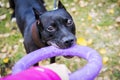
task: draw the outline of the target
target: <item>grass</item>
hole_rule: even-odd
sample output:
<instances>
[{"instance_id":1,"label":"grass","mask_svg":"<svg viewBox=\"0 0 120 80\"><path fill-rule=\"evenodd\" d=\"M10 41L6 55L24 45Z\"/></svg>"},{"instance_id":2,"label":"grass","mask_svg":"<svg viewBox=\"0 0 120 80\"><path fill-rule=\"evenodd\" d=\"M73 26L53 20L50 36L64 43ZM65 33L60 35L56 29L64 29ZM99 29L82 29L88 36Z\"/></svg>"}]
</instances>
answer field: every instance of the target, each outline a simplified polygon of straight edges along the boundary
<instances>
[{"instance_id":1,"label":"grass","mask_svg":"<svg viewBox=\"0 0 120 80\"><path fill-rule=\"evenodd\" d=\"M88 3L87 6L83 7L82 8L78 0L61 0L65 6L67 10L72 16L74 20L76 27L76 34L77 38L81 38L85 40L87 44L88 42L90 43L86 45L90 47L91 47L98 51L102 57L102 58L107 57L107 60L104 61L103 67L100 74L99 75L96 79L97 80L101 80L99 79L105 80L107 77L107 80L119 80L120 78L120 69L119 65L120 63L119 59L120 55L120 38L119 40L120 32L120 25L118 25L115 21L115 19L119 16L120 12L120 8L117 4L117 0L93 0L92 1L88 0L85 0L83 1ZM0 16L4 15L5 13L6 17L6 18L1 21L0 22L0 74L3 76L9 74L11 71L11 69L15 62L17 62L21 57L25 55L25 52L24 47L21 40L22 39L22 35L20 33L18 28L17 27L16 23L12 23L10 20L10 17L12 10L7 8L5 6L1 8L0 9ZM75 71L76 69L81 68L87 63L85 60L77 58L76 57L71 59L66 59L62 57L58 57L57 59L57 63L62 63L66 64L71 71ZM49 1L50 0L45 0L47 4L47 9L49 10L53 9L53 2ZM3 60L6 58L8 58L9 59L7 63L6 64ZM7 0L1 0L1 2L3 2L7 3ZM89 14L96 14L96 16L92 16ZM10 36L6 36L7 33ZM75 8L75 10L71 10L74 8Z\"/></svg>"}]
</instances>

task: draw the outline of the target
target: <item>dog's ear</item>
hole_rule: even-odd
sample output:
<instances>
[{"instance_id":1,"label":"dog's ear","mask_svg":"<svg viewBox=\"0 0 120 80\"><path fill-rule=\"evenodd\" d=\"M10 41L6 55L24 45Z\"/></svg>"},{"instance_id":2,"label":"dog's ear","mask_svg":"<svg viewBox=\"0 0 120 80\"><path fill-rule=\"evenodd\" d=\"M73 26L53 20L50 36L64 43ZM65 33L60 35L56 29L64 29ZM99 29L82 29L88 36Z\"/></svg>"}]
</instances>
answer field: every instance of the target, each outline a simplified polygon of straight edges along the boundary
<instances>
[{"instance_id":1,"label":"dog's ear","mask_svg":"<svg viewBox=\"0 0 120 80\"><path fill-rule=\"evenodd\" d=\"M39 11L34 8L33 9L33 10L35 17L36 20L40 20L39 19L40 14Z\"/></svg>"},{"instance_id":2,"label":"dog's ear","mask_svg":"<svg viewBox=\"0 0 120 80\"><path fill-rule=\"evenodd\" d=\"M33 8L33 10L35 17L37 24L38 26L40 23L40 16L41 14L37 9Z\"/></svg>"},{"instance_id":3,"label":"dog's ear","mask_svg":"<svg viewBox=\"0 0 120 80\"><path fill-rule=\"evenodd\" d=\"M43 29L42 22L41 24L40 15L43 13L41 13L37 10L34 8L33 7L34 16L35 14L36 24L37 26L40 31L44 30Z\"/></svg>"},{"instance_id":4,"label":"dog's ear","mask_svg":"<svg viewBox=\"0 0 120 80\"><path fill-rule=\"evenodd\" d=\"M58 9L65 9L66 11L66 9L63 4L62 4L60 0L58 2Z\"/></svg>"}]
</instances>

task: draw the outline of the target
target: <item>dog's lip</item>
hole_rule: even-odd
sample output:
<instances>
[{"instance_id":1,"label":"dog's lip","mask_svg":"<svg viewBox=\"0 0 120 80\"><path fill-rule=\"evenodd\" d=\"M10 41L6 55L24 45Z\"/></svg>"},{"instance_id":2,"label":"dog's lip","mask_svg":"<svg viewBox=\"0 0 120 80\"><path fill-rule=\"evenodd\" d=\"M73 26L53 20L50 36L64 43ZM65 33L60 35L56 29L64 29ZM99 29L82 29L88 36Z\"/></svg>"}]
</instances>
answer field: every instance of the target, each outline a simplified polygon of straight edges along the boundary
<instances>
[{"instance_id":1,"label":"dog's lip","mask_svg":"<svg viewBox=\"0 0 120 80\"><path fill-rule=\"evenodd\" d=\"M51 46L53 46L60 49L66 49L65 45L64 47L60 45L57 45L57 43L55 43L52 41L48 41L47 44Z\"/></svg>"},{"instance_id":2,"label":"dog's lip","mask_svg":"<svg viewBox=\"0 0 120 80\"><path fill-rule=\"evenodd\" d=\"M58 46L56 46L58 45L51 41L48 41L47 44L53 46L57 48L61 48Z\"/></svg>"},{"instance_id":3,"label":"dog's lip","mask_svg":"<svg viewBox=\"0 0 120 80\"><path fill-rule=\"evenodd\" d=\"M56 45L58 44L53 41L47 41L47 44L51 46L53 46L60 49L66 49L71 47L75 45L75 41L70 47L68 47L61 45Z\"/></svg>"}]
</instances>

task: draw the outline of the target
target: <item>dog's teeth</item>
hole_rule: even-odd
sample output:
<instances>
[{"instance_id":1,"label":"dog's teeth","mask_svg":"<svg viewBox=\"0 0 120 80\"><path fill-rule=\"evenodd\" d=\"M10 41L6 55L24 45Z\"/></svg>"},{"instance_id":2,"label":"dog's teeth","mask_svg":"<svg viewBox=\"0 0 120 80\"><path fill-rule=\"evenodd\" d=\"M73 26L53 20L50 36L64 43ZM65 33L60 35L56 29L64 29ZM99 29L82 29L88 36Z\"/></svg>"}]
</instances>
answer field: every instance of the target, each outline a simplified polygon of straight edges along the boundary
<instances>
[{"instance_id":1,"label":"dog's teeth","mask_svg":"<svg viewBox=\"0 0 120 80\"><path fill-rule=\"evenodd\" d=\"M48 41L47 44L53 46L57 48L59 48L59 46L58 46L54 43L50 41Z\"/></svg>"}]
</instances>

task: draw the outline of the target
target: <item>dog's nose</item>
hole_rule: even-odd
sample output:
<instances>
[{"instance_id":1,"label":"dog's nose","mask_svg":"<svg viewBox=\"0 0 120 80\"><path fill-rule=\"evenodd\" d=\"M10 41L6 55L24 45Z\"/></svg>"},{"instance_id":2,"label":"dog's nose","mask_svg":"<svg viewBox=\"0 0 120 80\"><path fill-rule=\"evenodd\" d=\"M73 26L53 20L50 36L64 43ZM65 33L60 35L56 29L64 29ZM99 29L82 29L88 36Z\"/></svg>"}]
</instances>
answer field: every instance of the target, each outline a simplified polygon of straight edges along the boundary
<instances>
[{"instance_id":1,"label":"dog's nose","mask_svg":"<svg viewBox=\"0 0 120 80\"><path fill-rule=\"evenodd\" d=\"M73 38L64 38L63 44L67 47L66 48L70 47L74 44L72 43L75 43L75 39Z\"/></svg>"},{"instance_id":2,"label":"dog's nose","mask_svg":"<svg viewBox=\"0 0 120 80\"><path fill-rule=\"evenodd\" d=\"M74 40L72 39L70 40L68 40L63 43L65 44L70 44L74 42Z\"/></svg>"}]
</instances>

